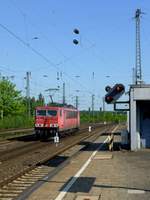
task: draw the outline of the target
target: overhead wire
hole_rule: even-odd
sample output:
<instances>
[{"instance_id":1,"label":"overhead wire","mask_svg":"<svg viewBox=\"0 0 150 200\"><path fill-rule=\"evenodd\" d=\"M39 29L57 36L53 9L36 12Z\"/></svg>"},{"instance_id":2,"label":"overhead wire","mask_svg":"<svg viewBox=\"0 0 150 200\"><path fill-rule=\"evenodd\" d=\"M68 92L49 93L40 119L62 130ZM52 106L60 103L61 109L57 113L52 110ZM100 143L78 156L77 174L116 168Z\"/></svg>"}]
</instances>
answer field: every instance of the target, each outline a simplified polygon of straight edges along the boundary
<instances>
[{"instance_id":1,"label":"overhead wire","mask_svg":"<svg viewBox=\"0 0 150 200\"><path fill-rule=\"evenodd\" d=\"M55 46L57 45L54 46L53 44L53 48L55 48L65 59L65 60L60 62L59 64L58 62L58 65L63 64L66 62L70 61L70 59L74 58L74 56L68 57L61 51L60 50L60 49ZM14 1L15 0L9 0L12 5L18 10L23 17L26 16L28 15L19 7L17 5ZM92 47L95 47L95 43L92 42L88 39L84 37L84 39L86 39L91 45L90 49ZM45 37L47 36L40 31L40 35L41 33L47 41L52 42L47 38L49 37ZM30 20L31 25L38 29L39 29L35 24L31 23L31 22ZM84 47L82 46L81 46L82 48ZM96 55L97 59L99 56L97 57ZM52 46L52 43L51 44Z\"/></svg>"},{"instance_id":2,"label":"overhead wire","mask_svg":"<svg viewBox=\"0 0 150 200\"><path fill-rule=\"evenodd\" d=\"M15 38L18 39L20 38L21 39L20 43L21 42L29 48L35 53L42 58L47 62L49 63L47 64L55 65L55 68L58 70L60 70L57 66L61 65L69 61L75 57L73 54L73 56L68 58L69 57L67 57L57 48L56 48L59 53L65 58L64 61L59 62L61 63L56 64L50 61L49 59L39 52L28 43L23 41L20 37ZM91 49L89 48L93 48L94 44L91 45L91 46L86 49L86 50ZM21 14L24 16L26 16L24 12L21 10L19 11L23 13ZM88 93L89 93L89 90L84 91ZM77 80L75 80L75 82L80 82ZM66 76L66 72L62 72L65 74ZM84 49L85 51L85 48L81 47ZM93 93L91 92L90 92L91 94ZM19 10L19 7L18 8ZM68 74L67 75L68 77Z\"/></svg>"},{"instance_id":3,"label":"overhead wire","mask_svg":"<svg viewBox=\"0 0 150 200\"><path fill-rule=\"evenodd\" d=\"M27 43L20 37L13 32L5 26L4 25L0 23L0 27L6 31L17 40L21 43L28 48L38 56L40 57L52 67L56 69L58 71L62 71L64 75L70 79L74 82L76 83L76 80L75 80L65 72L61 70L59 70L61 69L57 67L57 65L50 60L40 52L33 47ZM84 86L80 83L79 83L81 86L85 88L85 86ZM92 93L91 91L87 90L88 92Z\"/></svg>"},{"instance_id":4,"label":"overhead wire","mask_svg":"<svg viewBox=\"0 0 150 200\"><path fill-rule=\"evenodd\" d=\"M53 45L47 36L40 30L40 34L49 42L50 42L52 47L58 51L58 53L64 57L64 60L59 62L60 63L55 64L57 65L61 65L66 63L70 61L76 57L77 56L71 55L73 56L68 57L55 45ZM24 18L24 16L28 17L28 15L19 7L17 5L13 0L9 0L14 7L17 8L17 9ZM84 37L84 39L90 43L90 44L91 45L86 48L82 46L81 46L85 53L85 50L88 50L94 47L95 47L95 43L92 42L88 39ZM38 29L39 32L39 27L35 24L32 22L28 20L29 23L37 29ZM77 62L77 60L74 61L79 64L81 64ZM64 33L65 35L67 34L65 33ZM79 81L80 80L76 81L79 82Z\"/></svg>"},{"instance_id":5,"label":"overhead wire","mask_svg":"<svg viewBox=\"0 0 150 200\"><path fill-rule=\"evenodd\" d=\"M11 69L12 65L11 67L9 66L0 65L0 68L3 69L4 69L10 72L15 73L22 72L26 72L26 70L17 70Z\"/></svg>"},{"instance_id":6,"label":"overhead wire","mask_svg":"<svg viewBox=\"0 0 150 200\"><path fill-rule=\"evenodd\" d=\"M74 58L75 56L73 55L69 57L66 56L60 49L53 45L53 49L54 47L59 53L60 54L65 58L64 60L59 62L59 63L56 64L52 62L46 57L42 54L37 51L32 47L31 46L32 45L28 45L30 44L25 42L26 44L24 45L28 46L26 45L30 46L31 49L33 49L31 50L35 52L33 53L39 54L40 57L44 57L43 58L46 62L50 62L48 63L52 65L58 70L56 71L63 71L61 70L56 66L59 66L66 63L67 62ZM13 6L17 8L23 17L25 16L27 17L26 13L16 5L14 1L12 1L14 0L10 1ZM68 78L72 79L72 81L76 82L76 80L75 80L71 77L65 72L63 72ZM82 84L78 81L77 82L89 92L91 93L91 91L87 90L87 88ZM40 31L41 33L48 42L50 42L50 40ZM92 45L86 49L87 51L88 49L93 47L93 45ZM35 23L31 23L32 25L33 26L37 28L38 27L33 24ZM83 50L85 51L85 49ZM51 44L52 46L52 43Z\"/></svg>"}]
</instances>

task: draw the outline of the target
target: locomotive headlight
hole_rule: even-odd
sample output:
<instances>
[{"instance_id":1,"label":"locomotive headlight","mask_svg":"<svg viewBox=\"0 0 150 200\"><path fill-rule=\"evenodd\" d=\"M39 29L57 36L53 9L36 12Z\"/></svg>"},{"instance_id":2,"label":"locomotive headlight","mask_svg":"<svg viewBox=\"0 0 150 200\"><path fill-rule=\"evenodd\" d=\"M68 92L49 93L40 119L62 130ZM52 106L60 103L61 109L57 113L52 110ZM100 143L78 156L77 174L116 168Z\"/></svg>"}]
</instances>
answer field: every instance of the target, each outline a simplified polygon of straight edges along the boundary
<instances>
[{"instance_id":1,"label":"locomotive headlight","mask_svg":"<svg viewBox=\"0 0 150 200\"><path fill-rule=\"evenodd\" d=\"M58 124L50 124L50 127L58 127Z\"/></svg>"}]
</instances>

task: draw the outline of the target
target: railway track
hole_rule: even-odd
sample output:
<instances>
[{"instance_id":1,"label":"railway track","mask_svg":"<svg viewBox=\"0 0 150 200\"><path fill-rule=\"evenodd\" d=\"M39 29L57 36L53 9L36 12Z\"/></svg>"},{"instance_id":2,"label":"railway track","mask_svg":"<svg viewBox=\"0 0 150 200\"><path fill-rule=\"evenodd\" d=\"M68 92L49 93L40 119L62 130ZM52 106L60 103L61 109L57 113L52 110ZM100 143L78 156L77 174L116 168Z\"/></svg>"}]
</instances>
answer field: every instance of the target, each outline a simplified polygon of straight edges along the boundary
<instances>
[{"instance_id":1,"label":"railway track","mask_svg":"<svg viewBox=\"0 0 150 200\"><path fill-rule=\"evenodd\" d=\"M9 134L14 133L23 133L28 132L32 132L35 130L32 128L23 128L25 129L21 128L22 129L17 128L19 129L14 129L2 130L0 131L0 135L4 134L8 134L11 133Z\"/></svg>"},{"instance_id":2,"label":"railway track","mask_svg":"<svg viewBox=\"0 0 150 200\"><path fill-rule=\"evenodd\" d=\"M43 147L36 147L41 149L37 153L35 146L33 151L29 150L30 152L27 156L27 151L24 151L25 154L21 156L22 155L17 155L15 159L14 154L12 159L8 159L3 160L0 166L1 171L2 175L2 180L0 183L0 199L14 199L28 187L32 185L37 181L46 177L47 174L54 170L53 167L49 167L47 163L51 160L58 155L61 155L65 150L65 152L69 150L68 157L70 156L70 149L80 143L80 142L90 138L91 141L97 139L95 138L99 137L99 131L104 132L109 130L110 129L110 125L106 127L97 128L99 129L94 130L92 134L90 133L87 134L87 128L85 134L85 129L81 131L83 133L79 134L76 134L71 137L63 138L63 139L61 143L57 148L52 142L45 143L41 145L43 145ZM4 168L7 173L2 173L4 170ZM79 145L81 149L84 146L80 145ZM49 152L51 153L49 156ZM11 152L10 155L11 157ZM3 158L4 159L5 155Z\"/></svg>"},{"instance_id":3,"label":"railway track","mask_svg":"<svg viewBox=\"0 0 150 200\"><path fill-rule=\"evenodd\" d=\"M5 139L7 139L11 140L16 139L22 137L26 137L27 135L27 137L31 136L31 138L34 134L33 131L34 133L34 128L16 128L18 129L14 129L2 130L0 132L0 137L3 137L3 135ZM94 123L96 124L92 123L93 124L86 123L88 124L81 124L81 128L83 128L90 125L95 127L104 124L102 123ZM9 141L5 140L0 140L0 145L4 143L6 143ZM5 138L5 135L8 135L8 137L6 136Z\"/></svg>"},{"instance_id":4,"label":"railway track","mask_svg":"<svg viewBox=\"0 0 150 200\"><path fill-rule=\"evenodd\" d=\"M7 140L0 141L0 160L1 162L4 161L11 159L15 158L13 157L18 157L20 154L20 156L26 153L31 150L35 150L43 147L43 142L45 142L45 144L50 142L52 143L54 143L48 140L42 140L44 141L39 140L36 138L34 133L30 133L30 135L20 136L16 137L16 135L13 139L13 136L11 139ZM87 130L87 124L82 124L81 128L81 132L85 130ZM96 124L92 124L92 127L96 128L97 127L104 125L99 123L98 123ZM68 135L69 135L69 133L65 134ZM19 131L17 128L17 132ZM12 130L13 132L16 130ZM54 140L52 139L51 139L52 141ZM21 128L20 131L22 130Z\"/></svg>"},{"instance_id":5,"label":"railway track","mask_svg":"<svg viewBox=\"0 0 150 200\"><path fill-rule=\"evenodd\" d=\"M31 138L28 138L32 135L28 136L18 137L19 141L14 140L13 142L9 141L5 141L0 143L0 160L1 162L14 159L16 157L18 157L23 155L29 152L31 152L35 150L40 149L44 147L45 147L45 145L53 144L53 138L43 140L39 140L35 139L35 133L34 135L33 133ZM71 136L77 133L77 134L81 134L83 132L87 130L87 128L83 128L78 132L72 133ZM66 134L62 136L62 138L71 135L67 133ZM7 148L2 148L5 147Z\"/></svg>"},{"instance_id":6,"label":"railway track","mask_svg":"<svg viewBox=\"0 0 150 200\"><path fill-rule=\"evenodd\" d=\"M51 140L49 141L39 142L41 141L36 141L19 145L16 147L15 145L13 149L9 149L0 153L0 160L1 164L0 167L1 177L0 186L4 179L8 178L9 181L9 178L14 176L21 169L25 169L29 167L29 166L33 166L36 165L39 160L42 160L45 156L46 155L50 153L48 152L54 152L55 153L57 149L63 148L64 148L64 140L66 145L73 143L69 140L78 140L83 137L83 132L85 136L87 136L87 133L84 133L85 130L87 130L87 127L86 129L84 128L76 134L72 135L72 137L62 138L61 143L60 143L58 148L56 148L55 144Z\"/></svg>"}]
</instances>

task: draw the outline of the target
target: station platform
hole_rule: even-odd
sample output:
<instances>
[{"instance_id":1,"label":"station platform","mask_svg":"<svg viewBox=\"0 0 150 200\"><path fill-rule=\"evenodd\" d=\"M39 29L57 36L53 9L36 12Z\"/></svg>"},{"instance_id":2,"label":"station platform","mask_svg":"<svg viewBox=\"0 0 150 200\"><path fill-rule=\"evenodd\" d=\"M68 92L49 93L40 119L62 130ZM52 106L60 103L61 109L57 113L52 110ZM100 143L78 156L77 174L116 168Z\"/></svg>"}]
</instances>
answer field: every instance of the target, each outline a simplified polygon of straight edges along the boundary
<instances>
[{"instance_id":1,"label":"station platform","mask_svg":"<svg viewBox=\"0 0 150 200\"><path fill-rule=\"evenodd\" d=\"M83 148L77 156L72 158L68 165L67 165L55 175L52 179L44 181L42 185L30 195L27 199L30 200L142 200L150 200L150 149L142 150L136 152L132 152L127 150L119 150L117 147L113 152L108 151L107 142L107 135L102 135L97 140L89 145L88 148ZM114 138L117 143L120 141L119 136L115 136Z\"/></svg>"}]
</instances>

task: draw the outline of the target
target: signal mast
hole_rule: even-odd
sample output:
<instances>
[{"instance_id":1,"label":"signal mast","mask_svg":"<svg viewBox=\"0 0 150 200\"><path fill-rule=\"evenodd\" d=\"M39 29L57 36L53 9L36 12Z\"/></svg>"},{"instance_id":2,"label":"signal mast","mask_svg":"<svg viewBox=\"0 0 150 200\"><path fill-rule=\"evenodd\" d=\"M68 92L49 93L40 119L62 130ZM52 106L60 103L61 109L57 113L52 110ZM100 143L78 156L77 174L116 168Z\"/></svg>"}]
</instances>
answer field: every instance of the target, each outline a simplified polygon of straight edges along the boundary
<instances>
[{"instance_id":1,"label":"signal mast","mask_svg":"<svg viewBox=\"0 0 150 200\"><path fill-rule=\"evenodd\" d=\"M135 84L137 85L142 83L142 75L141 60L141 52L140 37L140 20L141 14L145 14L142 12L141 13L141 9L137 9L135 14L136 28L136 61L135 76Z\"/></svg>"}]
</instances>

